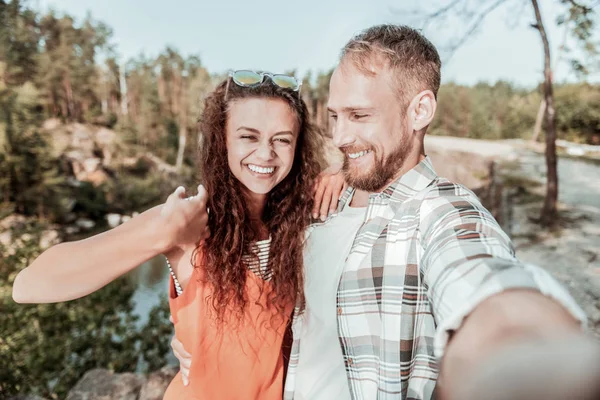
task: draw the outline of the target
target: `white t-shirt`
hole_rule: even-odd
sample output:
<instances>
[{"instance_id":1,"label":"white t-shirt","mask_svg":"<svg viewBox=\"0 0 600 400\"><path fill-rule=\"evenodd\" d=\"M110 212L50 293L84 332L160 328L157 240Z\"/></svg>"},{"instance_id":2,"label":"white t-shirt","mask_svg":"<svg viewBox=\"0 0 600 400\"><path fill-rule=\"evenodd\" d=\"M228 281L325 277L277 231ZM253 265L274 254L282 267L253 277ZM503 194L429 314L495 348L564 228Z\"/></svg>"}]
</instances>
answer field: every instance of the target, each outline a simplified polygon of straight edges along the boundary
<instances>
[{"instance_id":1,"label":"white t-shirt","mask_svg":"<svg viewBox=\"0 0 600 400\"><path fill-rule=\"evenodd\" d=\"M294 398L298 400L340 400L351 399L340 342L338 337L336 303L337 290L346 259L356 234L364 220L366 208L354 208L346 206L341 212L326 223L313 228L304 252L305 284L305 293L306 305L300 335L300 350L296 376L296 389Z\"/></svg>"}]
</instances>

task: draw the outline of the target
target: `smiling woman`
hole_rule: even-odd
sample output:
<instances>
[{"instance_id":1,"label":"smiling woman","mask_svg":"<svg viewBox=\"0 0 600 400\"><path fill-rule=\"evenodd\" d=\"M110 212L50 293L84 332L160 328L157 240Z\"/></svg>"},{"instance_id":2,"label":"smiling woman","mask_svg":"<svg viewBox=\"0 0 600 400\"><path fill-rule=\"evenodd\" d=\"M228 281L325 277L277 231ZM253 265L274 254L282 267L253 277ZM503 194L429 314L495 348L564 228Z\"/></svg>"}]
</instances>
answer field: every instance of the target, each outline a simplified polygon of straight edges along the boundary
<instances>
[{"instance_id":1,"label":"smiling woman","mask_svg":"<svg viewBox=\"0 0 600 400\"><path fill-rule=\"evenodd\" d=\"M200 124L202 136L199 161L202 181L208 192L207 206L210 210L208 224L212 235L195 249L185 248L182 254L173 256L174 272L184 289L180 296L171 288L170 304L177 338L192 355L191 364L181 366L189 371L189 381L182 375L175 377L165 395L165 399L210 398L233 399L281 399L284 367L283 338L295 304L303 304L303 241L312 208L312 188L319 169L317 136L310 122L306 105L300 98L294 77L275 81L268 75L244 71L241 81L235 72L207 98ZM283 253L272 249L287 249Z\"/></svg>"},{"instance_id":2,"label":"smiling woman","mask_svg":"<svg viewBox=\"0 0 600 400\"><path fill-rule=\"evenodd\" d=\"M279 183L288 175L292 167L298 134L299 124L296 117L290 107L285 101L278 99L270 99L255 98L234 102L229 106L229 117L226 128L226 132L228 152L228 161L233 175L248 189L247 193L259 202Z\"/></svg>"},{"instance_id":3,"label":"smiling woman","mask_svg":"<svg viewBox=\"0 0 600 400\"><path fill-rule=\"evenodd\" d=\"M62 243L48 249L17 275L13 285L13 299L20 303L46 303L71 300L91 294L154 256L162 254L167 257L171 275L169 294L170 309L177 337L196 357L188 367L191 378L188 385L180 375L176 376L165 393L165 399L281 399L284 369L284 336L295 304L303 305L303 246L313 204L312 196L315 179L320 168L317 137L310 122L307 108L299 95L295 78L264 75L255 83L239 85L232 76L207 96L200 122L202 137L199 155L200 185L196 196L189 197L181 186L161 205L148 210L115 228L83 240Z\"/></svg>"}]
</instances>

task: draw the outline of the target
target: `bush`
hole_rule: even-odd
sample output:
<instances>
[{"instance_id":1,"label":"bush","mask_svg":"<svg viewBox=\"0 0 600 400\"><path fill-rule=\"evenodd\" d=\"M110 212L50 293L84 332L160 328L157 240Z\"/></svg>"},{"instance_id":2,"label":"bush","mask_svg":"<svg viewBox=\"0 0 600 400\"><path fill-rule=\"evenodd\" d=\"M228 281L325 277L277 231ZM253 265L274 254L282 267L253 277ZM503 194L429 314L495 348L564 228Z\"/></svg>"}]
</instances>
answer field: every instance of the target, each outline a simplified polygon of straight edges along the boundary
<instances>
[{"instance_id":1,"label":"bush","mask_svg":"<svg viewBox=\"0 0 600 400\"><path fill-rule=\"evenodd\" d=\"M38 244L44 225L33 222L13 231L13 237L22 239L12 245L13 251L0 246L0 302L2 309L0 316L0 396L19 394L34 394L50 398L66 398L67 393L83 375L87 371L94 368L105 368L115 372L136 372L140 363L153 368L165 365L172 329L164 303L152 310L147 324L140 328L136 327L137 316L133 314L134 303L132 299L137 285L126 277L117 280L98 291L81 299L57 304L21 305L14 303L11 297L12 286L16 274L32 262L40 252Z\"/></svg>"},{"instance_id":2,"label":"bush","mask_svg":"<svg viewBox=\"0 0 600 400\"><path fill-rule=\"evenodd\" d=\"M135 211L141 212L164 201L177 185L176 182L167 181L162 174L150 174L145 177L139 177L130 175L123 171L119 171L115 180L108 183L105 189L109 212L114 212L124 214L128 214Z\"/></svg>"}]
</instances>

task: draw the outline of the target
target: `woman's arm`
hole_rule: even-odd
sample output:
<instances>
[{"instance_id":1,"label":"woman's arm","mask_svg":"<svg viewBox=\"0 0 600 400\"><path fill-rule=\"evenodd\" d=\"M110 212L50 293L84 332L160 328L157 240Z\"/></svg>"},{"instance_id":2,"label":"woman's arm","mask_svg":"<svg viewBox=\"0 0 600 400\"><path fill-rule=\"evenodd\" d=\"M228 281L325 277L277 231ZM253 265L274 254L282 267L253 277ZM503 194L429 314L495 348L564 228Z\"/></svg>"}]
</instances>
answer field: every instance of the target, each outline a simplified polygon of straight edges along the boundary
<instances>
[{"instance_id":1,"label":"woman's arm","mask_svg":"<svg viewBox=\"0 0 600 400\"><path fill-rule=\"evenodd\" d=\"M335 163L320 173L318 177L313 190L314 200L314 204L312 212L313 219L319 218L323 221L327 220L327 216L336 211L341 195L346 191L347 185L345 181L344 176L341 170L343 165Z\"/></svg>"},{"instance_id":2,"label":"woman's arm","mask_svg":"<svg viewBox=\"0 0 600 400\"><path fill-rule=\"evenodd\" d=\"M176 247L185 247L198 242L206 235L206 194L203 188L199 187L198 195L186 200L184 188L180 187L168 198L166 203L148 210L122 225L108 231L83 240L58 244L42 253L34 262L18 274L13 285L13 299L19 303L47 303L71 300L85 296L97 290L151 258L159 254L172 251Z\"/></svg>"}]
</instances>

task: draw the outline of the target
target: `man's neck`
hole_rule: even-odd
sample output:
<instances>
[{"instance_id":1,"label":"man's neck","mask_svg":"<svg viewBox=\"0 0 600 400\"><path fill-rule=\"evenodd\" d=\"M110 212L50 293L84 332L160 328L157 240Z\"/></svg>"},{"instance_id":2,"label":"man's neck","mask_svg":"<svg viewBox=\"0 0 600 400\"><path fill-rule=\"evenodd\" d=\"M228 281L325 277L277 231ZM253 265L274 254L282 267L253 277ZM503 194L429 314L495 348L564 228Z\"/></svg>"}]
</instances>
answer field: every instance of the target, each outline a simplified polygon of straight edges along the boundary
<instances>
[{"instance_id":1,"label":"man's neck","mask_svg":"<svg viewBox=\"0 0 600 400\"><path fill-rule=\"evenodd\" d=\"M362 190L356 189L349 205L351 207L355 207L357 208L362 207L366 207L368 204L369 197L370 193Z\"/></svg>"},{"instance_id":2,"label":"man's neck","mask_svg":"<svg viewBox=\"0 0 600 400\"><path fill-rule=\"evenodd\" d=\"M391 184L399 179L408 172L414 168L422 161L426 158L424 151L419 153L408 156L401 169L397 173L380 191L382 191L386 188Z\"/></svg>"}]
</instances>

